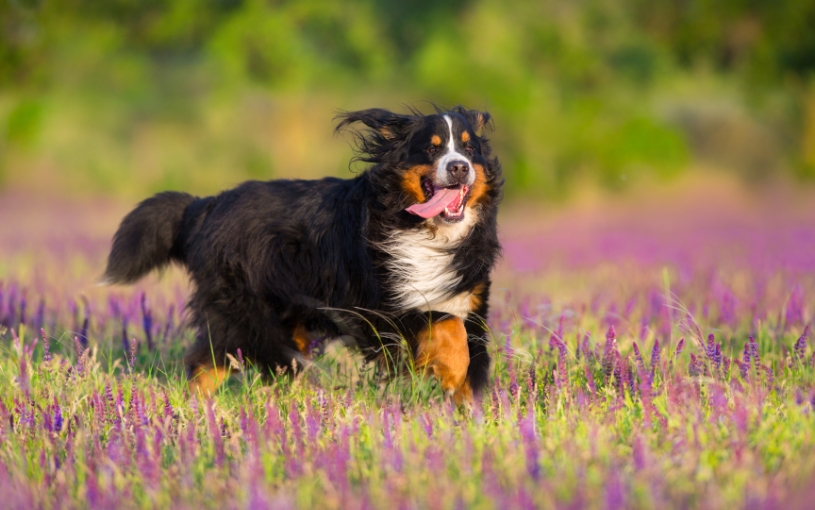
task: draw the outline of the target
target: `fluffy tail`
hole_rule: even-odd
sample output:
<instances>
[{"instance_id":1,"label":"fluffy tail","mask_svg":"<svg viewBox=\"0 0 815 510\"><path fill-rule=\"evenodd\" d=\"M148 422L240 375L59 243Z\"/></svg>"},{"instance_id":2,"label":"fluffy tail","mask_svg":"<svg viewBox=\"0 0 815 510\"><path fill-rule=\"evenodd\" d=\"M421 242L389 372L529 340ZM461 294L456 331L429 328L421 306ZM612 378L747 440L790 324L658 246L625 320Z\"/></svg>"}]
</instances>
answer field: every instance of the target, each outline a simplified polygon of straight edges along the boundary
<instances>
[{"instance_id":1,"label":"fluffy tail","mask_svg":"<svg viewBox=\"0 0 815 510\"><path fill-rule=\"evenodd\" d=\"M197 199L189 194L177 192L163 192L143 201L123 219L113 239L113 245L108 258L107 267L101 283L133 283L153 269L165 266L172 261L183 262L182 248L177 242L186 210Z\"/></svg>"}]
</instances>

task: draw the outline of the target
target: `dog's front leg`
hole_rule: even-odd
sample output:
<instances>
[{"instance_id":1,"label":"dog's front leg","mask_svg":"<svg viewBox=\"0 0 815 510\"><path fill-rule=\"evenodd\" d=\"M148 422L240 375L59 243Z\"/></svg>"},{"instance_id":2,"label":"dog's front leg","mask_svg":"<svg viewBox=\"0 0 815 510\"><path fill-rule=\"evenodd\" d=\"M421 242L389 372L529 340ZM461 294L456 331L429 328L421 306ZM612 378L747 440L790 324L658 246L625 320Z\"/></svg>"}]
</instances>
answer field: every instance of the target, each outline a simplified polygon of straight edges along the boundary
<instances>
[{"instance_id":1,"label":"dog's front leg","mask_svg":"<svg viewBox=\"0 0 815 510\"><path fill-rule=\"evenodd\" d=\"M212 396L220 386L229 378L232 370L228 367L214 365L211 363L205 363L189 369L189 375L188 386L191 396L200 393L206 396Z\"/></svg>"},{"instance_id":2,"label":"dog's front leg","mask_svg":"<svg viewBox=\"0 0 815 510\"><path fill-rule=\"evenodd\" d=\"M467 332L463 320L458 317L448 316L436 322L430 321L426 327L417 334L416 365L422 373L431 371L438 380L446 396L452 396L458 404L472 402L472 393L467 378L467 374L470 361Z\"/></svg>"}]
</instances>

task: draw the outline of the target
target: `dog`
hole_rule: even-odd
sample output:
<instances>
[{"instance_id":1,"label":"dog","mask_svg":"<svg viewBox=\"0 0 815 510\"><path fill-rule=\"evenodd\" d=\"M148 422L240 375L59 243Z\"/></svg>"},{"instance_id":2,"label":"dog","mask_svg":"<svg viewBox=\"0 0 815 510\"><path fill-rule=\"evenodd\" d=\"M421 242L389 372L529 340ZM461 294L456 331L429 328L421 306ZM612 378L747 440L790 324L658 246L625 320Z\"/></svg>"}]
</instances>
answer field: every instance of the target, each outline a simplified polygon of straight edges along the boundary
<instances>
[{"instance_id":1,"label":"dog","mask_svg":"<svg viewBox=\"0 0 815 510\"><path fill-rule=\"evenodd\" d=\"M491 271L501 251L497 233L497 212L503 185L501 167L483 133L492 126L489 113L458 107L425 116L414 108L403 114L377 108L339 114L335 133L353 127L358 159L369 166L352 179L250 181L215 196L201 198L180 192L163 192L143 201L124 218L114 236L104 276L105 283L131 284L151 271L175 262L186 268L195 286L186 308L197 338L185 355L190 390L212 393L230 373L227 355L241 354L272 375L301 365L324 340L340 338L352 341L369 361L389 361L409 351L416 368L435 376L445 395L466 403L488 382L489 365L487 318Z\"/></svg>"}]
</instances>

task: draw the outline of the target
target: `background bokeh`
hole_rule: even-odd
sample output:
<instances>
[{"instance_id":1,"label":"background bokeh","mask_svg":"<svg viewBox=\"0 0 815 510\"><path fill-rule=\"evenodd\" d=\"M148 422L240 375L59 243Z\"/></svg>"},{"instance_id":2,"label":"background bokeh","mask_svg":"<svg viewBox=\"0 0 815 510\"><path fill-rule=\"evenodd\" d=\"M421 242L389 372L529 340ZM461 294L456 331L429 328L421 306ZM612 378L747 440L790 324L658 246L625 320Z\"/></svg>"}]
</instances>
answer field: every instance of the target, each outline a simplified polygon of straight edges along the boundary
<instances>
[{"instance_id":1,"label":"background bokeh","mask_svg":"<svg viewBox=\"0 0 815 510\"><path fill-rule=\"evenodd\" d=\"M546 0L362 1L154 0L0 0L0 191L81 197L102 195L131 201L169 187L208 195L249 178L347 176L351 149L348 137L334 137L332 119L337 111L377 106L399 109L406 103L430 110L426 101L488 109L495 117L494 143L506 169L508 197L562 203L588 188L619 191L641 182L670 184L680 176L724 173L760 192L771 182L805 183L815 176L815 1L681 0Z\"/></svg>"}]
</instances>

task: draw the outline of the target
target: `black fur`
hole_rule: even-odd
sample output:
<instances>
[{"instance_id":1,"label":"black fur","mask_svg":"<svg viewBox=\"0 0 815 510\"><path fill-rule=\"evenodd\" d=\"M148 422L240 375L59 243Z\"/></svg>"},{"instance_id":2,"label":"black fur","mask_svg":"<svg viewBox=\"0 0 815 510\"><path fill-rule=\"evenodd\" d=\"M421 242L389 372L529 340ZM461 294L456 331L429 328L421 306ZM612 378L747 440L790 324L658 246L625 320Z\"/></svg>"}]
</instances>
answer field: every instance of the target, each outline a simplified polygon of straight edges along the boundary
<instances>
[{"instance_id":1,"label":"black fur","mask_svg":"<svg viewBox=\"0 0 815 510\"><path fill-rule=\"evenodd\" d=\"M220 363L239 348L247 358L272 370L288 367L301 356L292 334L298 325L312 333L315 342L325 338L351 337L371 360L382 354L381 344L393 347L395 335L403 335L410 342L431 317L444 314L402 309L392 298L394 276L387 268L390 254L377 245L395 232L426 228L430 222L404 211L418 200L404 190L404 174L410 167L434 163L426 148L432 134L441 128L444 113L454 118L457 126L472 135L472 160L485 168L487 190L477 207L478 220L466 237L454 250L453 267L461 279L449 294L483 288L480 305L467 318L471 357L468 376L473 390L480 390L487 381L489 364L485 323L488 307L489 275L500 251L495 225L502 181L499 162L491 155L488 140L477 134L489 121L489 115L459 107L427 117L416 112L404 115L377 109L342 114L337 130L361 121L369 130L357 133L361 160L372 165L354 179L250 181L214 197L196 198L183 193L163 192L143 202L124 219L115 236L105 276L109 282L128 283L173 260L186 266L196 287L188 305L198 338L184 359L190 369L216 360Z\"/></svg>"}]
</instances>

